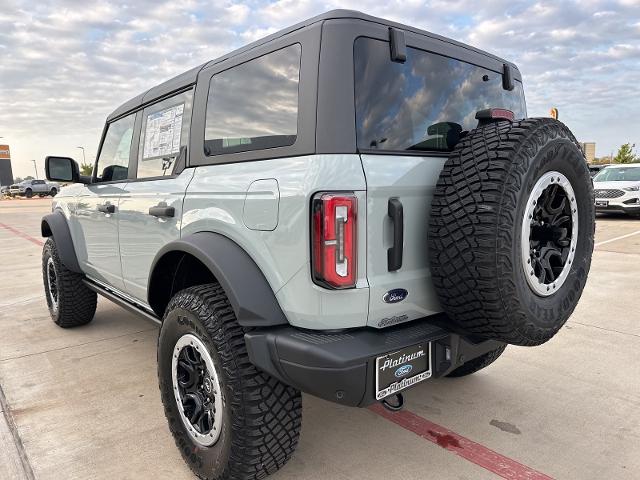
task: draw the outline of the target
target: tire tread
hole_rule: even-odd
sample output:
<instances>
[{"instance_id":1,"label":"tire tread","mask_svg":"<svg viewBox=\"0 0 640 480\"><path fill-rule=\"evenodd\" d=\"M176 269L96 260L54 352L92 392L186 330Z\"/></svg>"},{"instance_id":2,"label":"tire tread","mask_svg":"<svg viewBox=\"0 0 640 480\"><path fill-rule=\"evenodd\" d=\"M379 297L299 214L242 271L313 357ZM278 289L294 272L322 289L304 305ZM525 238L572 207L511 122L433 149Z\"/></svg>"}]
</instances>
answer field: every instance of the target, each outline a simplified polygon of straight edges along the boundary
<instances>
[{"instance_id":1,"label":"tire tread","mask_svg":"<svg viewBox=\"0 0 640 480\"><path fill-rule=\"evenodd\" d=\"M224 473L216 478L251 480L261 479L281 468L290 459L298 444L301 427L302 403L300 392L259 370L250 362L244 339L245 330L238 324L234 312L224 291L217 282L188 288L177 293L169 303L165 315L175 308L182 308L196 314L211 337L224 366L224 371L232 390L231 398L227 398L233 413L233 435L231 451ZM174 436L186 462L190 464L189 457ZM193 470L200 479L210 480L214 478Z\"/></svg>"},{"instance_id":2,"label":"tire tread","mask_svg":"<svg viewBox=\"0 0 640 480\"><path fill-rule=\"evenodd\" d=\"M45 243L43 250L43 256L42 271L47 303L54 321L57 325L63 328L71 328L80 326L90 323L93 319L97 305L97 294L91 290L83 283L84 275L71 271L61 262L54 239L50 237ZM56 271L58 286L58 313L52 311L47 289L47 259L49 255L53 258Z\"/></svg>"}]
</instances>

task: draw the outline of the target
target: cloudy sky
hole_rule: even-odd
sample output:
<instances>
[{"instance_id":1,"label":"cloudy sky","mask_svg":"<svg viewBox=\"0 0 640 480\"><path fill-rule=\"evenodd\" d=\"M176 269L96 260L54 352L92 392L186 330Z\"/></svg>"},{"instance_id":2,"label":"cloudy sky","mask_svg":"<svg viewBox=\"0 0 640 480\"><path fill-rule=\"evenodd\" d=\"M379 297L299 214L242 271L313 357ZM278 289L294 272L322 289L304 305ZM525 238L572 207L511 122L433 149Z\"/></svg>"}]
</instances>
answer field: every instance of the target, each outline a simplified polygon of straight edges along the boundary
<instances>
[{"instance_id":1,"label":"cloudy sky","mask_svg":"<svg viewBox=\"0 0 640 480\"><path fill-rule=\"evenodd\" d=\"M46 154L70 155L81 161L83 155L77 146L85 146L88 160L93 160L105 116L126 99L170 77L288 25L333 8L349 8L406 23L477 46L516 62L522 71L530 116L548 115L550 106L559 107L560 117L582 141L597 141L597 156L607 155L625 141L640 144L640 0L523 1L519 0L352 0L302 1L148 0L115 1L65 0L1 0L0 5L0 127L0 143L11 144L15 176L33 174L32 158L38 161L40 176Z\"/></svg>"}]
</instances>

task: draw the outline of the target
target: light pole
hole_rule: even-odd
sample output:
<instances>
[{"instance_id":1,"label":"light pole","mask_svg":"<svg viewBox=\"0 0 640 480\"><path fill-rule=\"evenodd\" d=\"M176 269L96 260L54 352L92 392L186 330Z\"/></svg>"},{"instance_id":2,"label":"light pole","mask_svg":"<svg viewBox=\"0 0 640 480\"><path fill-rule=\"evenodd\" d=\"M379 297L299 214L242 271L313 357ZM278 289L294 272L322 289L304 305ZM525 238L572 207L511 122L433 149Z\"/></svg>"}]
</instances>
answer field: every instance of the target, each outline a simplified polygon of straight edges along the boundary
<instances>
[{"instance_id":1,"label":"light pole","mask_svg":"<svg viewBox=\"0 0 640 480\"><path fill-rule=\"evenodd\" d=\"M83 156L83 165L86 164L85 150L84 147L80 146L77 147L77 148L82 150Z\"/></svg>"},{"instance_id":2,"label":"light pole","mask_svg":"<svg viewBox=\"0 0 640 480\"><path fill-rule=\"evenodd\" d=\"M38 179L38 175L37 170L36 160L30 160L32 161L34 165L35 175L36 179Z\"/></svg>"}]
</instances>

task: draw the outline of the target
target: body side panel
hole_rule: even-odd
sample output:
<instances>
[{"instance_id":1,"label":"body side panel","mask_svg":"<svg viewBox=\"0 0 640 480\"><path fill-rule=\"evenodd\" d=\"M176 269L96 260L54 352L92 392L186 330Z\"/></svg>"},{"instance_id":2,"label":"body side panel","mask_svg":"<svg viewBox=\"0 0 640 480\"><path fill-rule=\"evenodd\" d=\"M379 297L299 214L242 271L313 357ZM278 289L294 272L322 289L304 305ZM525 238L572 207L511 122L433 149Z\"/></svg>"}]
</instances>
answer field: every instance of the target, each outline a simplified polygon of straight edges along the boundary
<instances>
[{"instance_id":1,"label":"body side panel","mask_svg":"<svg viewBox=\"0 0 640 480\"><path fill-rule=\"evenodd\" d=\"M365 200L365 183L360 158L356 155L315 155L220 165L198 167L185 195L181 237L200 232L216 232L232 240L245 250L263 273L273 291L277 295L281 307L291 324L306 328L345 328L365 325L368 306L368 293L366 277L366 235L358 236L358 288L340 292L330 291L311 283L310 262L310 204L312 196L319 191L357 191L362 214L358 215L360 231L366 229ZM250 230L243 221L245 199L252 181L272 177L279 185L280 197L277 226L273 231Z\"/></svg>"},{"instance_id":2,"label":"body side panel","mask_svg":"<svg viewBox=\"0 0 640 480\"><path fill-rule=\"evenodd\" d=\"M187 169L175 178L135 181L128 183L120 200L119 211L119 233L120 255L125 293L126 292L142 302L147 302L147 289L151 265L159 250L167 244L179 238L180 234L183 201L187 187L193 176L195 169ZM149 214L149 209L155 206L174 207L174 217L156 217Z\"/></svg>"}]
</instances>

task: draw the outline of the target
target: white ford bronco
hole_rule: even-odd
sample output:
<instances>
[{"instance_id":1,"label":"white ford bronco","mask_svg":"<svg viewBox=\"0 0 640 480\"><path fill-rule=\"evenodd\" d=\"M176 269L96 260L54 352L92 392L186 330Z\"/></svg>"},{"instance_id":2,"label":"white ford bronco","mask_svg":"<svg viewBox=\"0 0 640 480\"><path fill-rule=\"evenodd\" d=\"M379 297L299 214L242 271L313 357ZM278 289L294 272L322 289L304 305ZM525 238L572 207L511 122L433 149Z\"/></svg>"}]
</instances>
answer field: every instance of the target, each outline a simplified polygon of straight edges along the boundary
<instances>
[{"instance_id":1,"label":"white ford bronco","mask_svg":"<svg viewBox=\"0 0 640 480\"><path fill-rule=\"evenodd\" d=\"M516 65L476 49L420 30L351 11L332 11L284 30L189 71L131 99L107 117L92 177L79 176L78 164L68 157L46 157L47 178L75 184L62 190L42 223L44 287L52 319L63 328L90 323L98 294L160 325L157 359L160 390L169 427L187 464L202 479L259 479L283 467L297 446L301 425L301 391L344 405L363 407L379 401L392 410L402 407L402 390L435 378L468 375L494 362L508 345L535 346L547 341L564 325L580 298L590 266L594 231L594 197L586 160L567 127L551 118L527 118L521 76Z\"/></svg>"}]
</instances>

